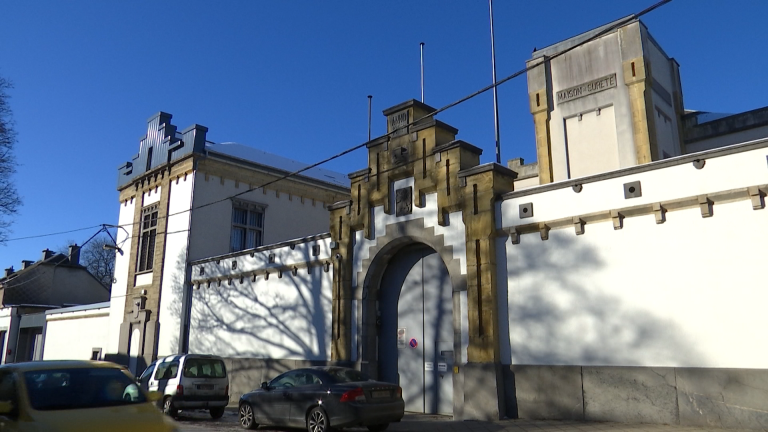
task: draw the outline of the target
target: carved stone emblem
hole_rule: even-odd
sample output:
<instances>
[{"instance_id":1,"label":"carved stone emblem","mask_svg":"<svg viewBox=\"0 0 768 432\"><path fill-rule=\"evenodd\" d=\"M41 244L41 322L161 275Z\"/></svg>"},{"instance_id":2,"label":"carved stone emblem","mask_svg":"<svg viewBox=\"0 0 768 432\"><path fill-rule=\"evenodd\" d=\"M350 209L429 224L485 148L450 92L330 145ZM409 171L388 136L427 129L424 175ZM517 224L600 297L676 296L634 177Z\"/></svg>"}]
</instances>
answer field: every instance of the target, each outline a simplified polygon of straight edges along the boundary
<instances>
[{"instance_id":1,"label":"carved stone emblem","mask_svg":"<svg viewBox=\"0 0 768 432\"><path fill-rule=\"evenodd\" d=\"M396 216L400 216L407 215L412 213L412 187L408 187L406 188L399 189L395 192L396 204Z\"/></svg>"}]
</instances>

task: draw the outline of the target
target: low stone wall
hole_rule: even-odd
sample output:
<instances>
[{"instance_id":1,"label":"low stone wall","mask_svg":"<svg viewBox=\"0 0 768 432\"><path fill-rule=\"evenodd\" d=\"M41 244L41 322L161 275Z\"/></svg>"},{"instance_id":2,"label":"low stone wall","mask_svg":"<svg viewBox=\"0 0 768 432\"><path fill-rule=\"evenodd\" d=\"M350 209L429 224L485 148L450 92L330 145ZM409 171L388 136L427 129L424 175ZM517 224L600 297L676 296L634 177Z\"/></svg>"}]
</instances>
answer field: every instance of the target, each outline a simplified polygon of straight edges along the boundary
<instances>
[{"instance_id":1,"label":"low stone wall","mask_svg":"<svg viewBox=\"0 0 768 432\"><path fill-rule=\"evenodd\" d=\"M269 381L282 373L293 369L312 366L335 365L349 367L355 366L348 362L330 362L295 360L267 359L241 358L224 358L229 378L230 394L229 406L237 406L240 396L259 387L262 382Z\"/></svg>"},{"instance_id":2,"label":"low stone wall","mask_svg":"<svg viewBox=\"0 0 768 432\"><path fill-rule=\"evenodd\" d=\"M680 425L684 426L763 429L768 425L768 370L755 369L680 368L565 366L540 366L517 365L504 367L505 393L507 416L514 418L599 421Z\"/></svg>"}]
</instances>

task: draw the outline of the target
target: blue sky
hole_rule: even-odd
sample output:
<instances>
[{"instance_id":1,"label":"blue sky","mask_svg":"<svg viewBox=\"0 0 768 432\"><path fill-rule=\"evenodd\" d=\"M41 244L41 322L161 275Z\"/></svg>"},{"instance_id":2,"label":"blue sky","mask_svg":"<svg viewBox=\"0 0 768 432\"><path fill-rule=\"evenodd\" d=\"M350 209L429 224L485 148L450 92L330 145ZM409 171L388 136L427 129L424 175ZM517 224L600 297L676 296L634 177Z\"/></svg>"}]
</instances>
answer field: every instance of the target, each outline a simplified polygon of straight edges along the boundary
<instances>
[{"instance_id":1,"label":"blue sky","mask_svg":"<svg viewBox=\"0 0 768 432\"><path fill-rule=\"evenodd\" d=\"M0 7L0 74L16 83L10 99L18 134L16 184L24 202L12 228L11 239L117 222L117 167L135 155L148 118L160 110L174 114L173 123L181 129L195 123L208 126L210 139L217 142L236 141L310 164L367 140L367 95L373 95L373 137L386 132L381 110L420 95L419 42L425 42L425 102L439 108L491 83L488 2L484 0L364 1L127 1L123 2L7 0ZM768 2L757 0L708 1L675 0L642 18L664 50L679 62L686 108L736 113L768 105L765 77ZM532 51L648 7L654 0L548 0L526 1L496 0L494 4L498 79L523 68ZM502 161L517 157L535 161L532 119L528 110L525 77L519 77L499 87ZM459 129L459 137L485 150L481 162L495 161L492 94L488 92L437 117ZM41 249L61 247L69 238L82 243L96 231L92 230L12 242L0 247L0 268L19 267L22 259L39 259ZM346 173L366 167L364 149L328 164L326 168Z\"/></svg>"}]
</instances>

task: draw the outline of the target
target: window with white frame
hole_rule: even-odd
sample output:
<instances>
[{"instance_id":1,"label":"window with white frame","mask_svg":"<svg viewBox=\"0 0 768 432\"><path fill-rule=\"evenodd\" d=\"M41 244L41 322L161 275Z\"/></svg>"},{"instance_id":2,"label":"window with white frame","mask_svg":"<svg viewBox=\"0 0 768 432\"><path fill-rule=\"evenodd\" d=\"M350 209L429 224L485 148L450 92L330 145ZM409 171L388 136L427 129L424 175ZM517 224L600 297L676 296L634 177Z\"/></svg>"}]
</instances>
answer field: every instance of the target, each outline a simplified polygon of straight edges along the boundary
<instances>
[{"instance_id":1,"label":"window with white frame","mask_svg":"<svg viewBox=\"0 0 768 432\"><path fill-rule=\"evenodd\" d=\"M154 204L143 208L141 219L141 231L139 245L139 251L137 263L137 272L152 270L154 257L156 238L156 233L158 217L158 205Z\"/></svg>"},{"instance_id":2,"label":"window with white frame","mask_svg":"<svg viewBox=\"0 0 768 432\"><path fill-rule=\"evenodd\" d=\"M263 226L265 205L239 200L233 200L232 225L230 251L233 252L254 248L262 245L263 237Z\"/></svg>"}]
</instances>

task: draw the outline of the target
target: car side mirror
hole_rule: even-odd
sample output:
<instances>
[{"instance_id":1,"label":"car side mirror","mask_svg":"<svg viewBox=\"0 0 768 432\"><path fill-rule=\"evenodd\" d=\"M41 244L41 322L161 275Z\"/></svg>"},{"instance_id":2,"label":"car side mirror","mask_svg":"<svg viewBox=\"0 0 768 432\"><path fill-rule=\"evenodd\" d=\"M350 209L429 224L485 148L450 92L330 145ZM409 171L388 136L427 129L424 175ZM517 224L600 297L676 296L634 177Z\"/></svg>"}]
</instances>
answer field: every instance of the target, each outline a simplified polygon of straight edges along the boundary
<instances>
[{"instance_id":1,"label":"car side mirror","mask_svg":"<svg viewBox=\"0 0 768 432\"><path fill-rule=\"evenodd\" d=\"M267 382L262 382L261 384L261 388L265 390L269 390L269 386Z\"/></svg>"},{"instance_id":2,"label":"car side mirror","mask_svg":"<svg viewBox=\"0 0 768 432\"><path fill-rule=\"evenodd\" d=\"M0 415L8 415L14 412L14 406L12 402L8 401L0 401Z\"/></svg>"}]
</instances>

